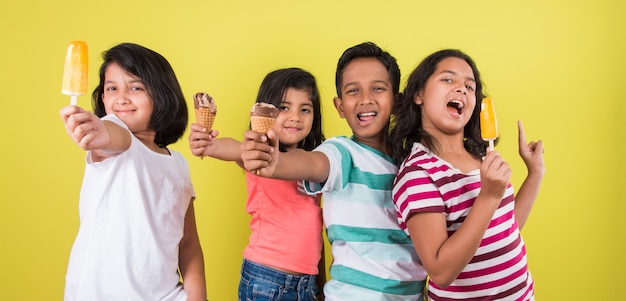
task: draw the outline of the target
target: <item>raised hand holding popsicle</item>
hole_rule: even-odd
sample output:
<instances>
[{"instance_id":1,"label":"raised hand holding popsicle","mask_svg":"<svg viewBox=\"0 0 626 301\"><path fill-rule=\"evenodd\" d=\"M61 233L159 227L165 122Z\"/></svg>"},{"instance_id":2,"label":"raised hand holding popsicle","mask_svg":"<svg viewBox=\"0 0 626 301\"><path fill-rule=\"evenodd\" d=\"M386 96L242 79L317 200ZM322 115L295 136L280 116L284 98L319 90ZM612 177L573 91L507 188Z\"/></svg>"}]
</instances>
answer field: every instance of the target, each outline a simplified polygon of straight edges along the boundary
<instances>
[{"instance_id":1,"label":"raised hand holding popsicle","mask_svg":"<svg viewBox=\"0 0 626 301\"><path fill-rule=\"evenodd\" d=\"M528 169L528 174L517 194L511 182L512 168L493 147L499 136L493 100L484 94L484 87L476 63L466 54L456 49L445 49L433 53L423 60L408 78L406 87L394 105L395 125L390 131L391 147L394 152L394 160L399 166L392 190L398 223L408 235L428 276L428 300L479 300L487 299L510 300L534 300L534 282L528 267L526 248L520 231L526 222L537 197L544 170L541 152L543 145L540 141L527 143L523 128L519 122L519 140L520 154ZM449 115L440 114L441 110L430 109L434 106L450 108ZM445 119L438 128L431 125L440 119ZM443 192L457 192L453 196Z\"/></svg>"},{"instance_id":2,"label":"raised hand holding popsicle","mask_svg":"<svg viewBox=\"0 0 626 301\"><path fill-rule=\"evenodd\" d=\"M71 96L71 105L77 105L77 97L87 92L88 55L88 48L86 42L82 41L71 41L67 48L62 85L62 93Z\"/></svg>"}]
</instances>

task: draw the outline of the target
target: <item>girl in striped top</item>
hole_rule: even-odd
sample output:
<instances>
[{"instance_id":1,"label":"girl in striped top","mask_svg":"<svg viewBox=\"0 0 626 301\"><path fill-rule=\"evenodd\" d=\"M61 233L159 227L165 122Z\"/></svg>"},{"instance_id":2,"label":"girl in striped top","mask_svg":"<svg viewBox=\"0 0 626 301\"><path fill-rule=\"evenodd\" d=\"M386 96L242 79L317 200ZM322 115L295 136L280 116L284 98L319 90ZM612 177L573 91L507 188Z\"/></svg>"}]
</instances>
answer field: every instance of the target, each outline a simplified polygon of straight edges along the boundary
<instances>
[{"instance_id":1,"label":"girl in striped top","mask_svg":"<svg viewBox=\"0 0 626 301\"><path fill-rule=\"evenodd\" d=\"M410 75L402 97L394 108L394 127L390 134L394 160L400 167L393 185L392 193L400 226L410 237L429 276L428 297L432 300L534 300L534 284L527 265L526 249L520 231L526 222L536 198L545 172L542 141L526 143L522 125L519 121L519 152L528 170L528 175L516 196L510 183L511 169L497 151L486 151L487 144L481 139L479 119L480 107L476 102L484 97L480 76L475 64L469 56L458 50L442 50L429 55Z\"/></svg>"}]
</instances>

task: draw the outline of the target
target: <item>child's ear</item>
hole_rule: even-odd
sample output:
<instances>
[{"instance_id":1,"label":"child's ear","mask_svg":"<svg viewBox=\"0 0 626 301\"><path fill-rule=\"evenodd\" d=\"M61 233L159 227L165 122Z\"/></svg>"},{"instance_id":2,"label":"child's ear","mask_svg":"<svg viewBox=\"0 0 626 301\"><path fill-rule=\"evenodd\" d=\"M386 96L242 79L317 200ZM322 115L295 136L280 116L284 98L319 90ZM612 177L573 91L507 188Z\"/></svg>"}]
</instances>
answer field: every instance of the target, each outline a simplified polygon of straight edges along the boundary
<instances>
[{"instance_id":1,"label":"child's ear","mask_svg":"<svg viewBox=\"0 0 626 301\"><path fill-rule=\"evenodd\" d=\"M423 101L420 95L419 94L415 94L414 99L414 103L418 105L418 106L423 104Z\"/></svg>"},{"instance_id":2,"label":"child's ear","mask_svg":"<svg viewBox=\"0 0 626 301\"><path fill-rule=\"evenodd\" d=\"M343 107L343 103L342 99L338 97L334 97L333 102L334 100L334 104L341 118L345 118L345 113Z\"/></svg>"}]
</instances>

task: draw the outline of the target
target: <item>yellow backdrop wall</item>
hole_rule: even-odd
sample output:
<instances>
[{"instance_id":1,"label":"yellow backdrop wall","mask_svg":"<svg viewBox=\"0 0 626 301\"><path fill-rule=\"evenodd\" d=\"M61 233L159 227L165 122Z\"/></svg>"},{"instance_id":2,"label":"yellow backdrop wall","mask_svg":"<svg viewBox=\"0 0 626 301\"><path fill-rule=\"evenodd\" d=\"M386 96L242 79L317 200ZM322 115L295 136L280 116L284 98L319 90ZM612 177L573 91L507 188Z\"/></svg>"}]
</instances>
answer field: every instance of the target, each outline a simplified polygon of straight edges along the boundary
<instances>
[{"instance_id":1,"label":"yellow backdrop wall","mask_svg":"<svg viewBox=\"0 0 626 301\"><path fill-rule=\"evenodd\" d=\"M88 42L90 53L89 90L95 89L101 52L120 42L136 42L164 54L176 71L191 108L193 92L206 91L215 97L220 110L215 126L223 135L240 138L248 123L248 111L264 74L281 67L299 66L312 72L318 79L323 99L324 128L327 136L350 135L349 129L333 108L335 64L343 49L364 41L373 41L396 55L405 78L424 56L441 48L459 48L472 55L483 75L488 92L496 100L502 136L498 149L514 168L513 186L519 187L526 171L517 153L516 119L523 120L528 138L545 140L547 172L539 198L524 232L538 300L617 300L625 263L622 254L626 228L620 220L626 211L624 193L624 143L625 127L619 116L625 111L623 73L626 68L625 2L608 0L590 1L374 1L370 0L266 1L138 1L114 0L99 2L72 0L47 1L1 1L0 6L0 135L2 142L0 161L0 288L4 300L61 300L67 259L78 227L78 197L84 165L84 153L67 137L57 111L70 100L60 93L63 63L67 42L78 39ZM249 219L244 210L245 196L244 173L234 164L192 157L185 137L172 147L188 159L197 195L196 212L205 258L209 297L213 300L235 300L242 251L247 241ZM79 98L80 106L91 108L88 94Z\"/></svg>"}]
</instances>

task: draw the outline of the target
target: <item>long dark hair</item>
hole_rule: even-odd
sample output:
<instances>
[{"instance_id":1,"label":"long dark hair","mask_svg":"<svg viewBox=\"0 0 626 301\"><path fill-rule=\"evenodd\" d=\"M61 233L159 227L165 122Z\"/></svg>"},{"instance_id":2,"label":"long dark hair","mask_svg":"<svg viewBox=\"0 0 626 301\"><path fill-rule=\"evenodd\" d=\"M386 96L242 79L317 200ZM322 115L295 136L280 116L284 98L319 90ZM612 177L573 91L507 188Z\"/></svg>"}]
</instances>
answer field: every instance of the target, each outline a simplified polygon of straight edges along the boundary
<instances>
[{"instance_id":1,"label":"long dark hair","mask_svg":"<svg viewBox=\"0 0 626 301\"><path fill-rule=\"evenodd\" d=\"M472 70L476 85L475 92L477 103L470 119L464 128L464 146L472 155L479 158L485 155L487 143L481 139L480 124L480 102L485 96L479 72L473 60L466 54L459 50L453 49L445 49L433 53L424 59L411 74L402 95L394 105L390 137L392 156L395 163L399 165L410 153L414 142L421 142L429 149L437 152L439 146L436 140L427 133L422 127L422 116L420 107L414 101L415 97L425 88L426 83L436 70L439 63L446 58L453 57L459 58L468 63Z\"/></svg>"},{"instance_id":2,"label":"long dark hair","mask_svg":"<svg viewBox=\"0 0 626 301\"><path fill-rule=\"evenodd\" d=\"M106 112L102 98L104 91L105 71L110 64L115 63L127 72L141 79L146 88L147 92L153 103L153 110L149 124L150 128L156 132L155 144L162 148L177 141L184 134L188 120L188 112L184 96L173 69L167 60L158 53L140 45L129 43L122 43L102 53L104 61L99 69L100 79L99 84L92 93L92 103L95 114L100 117L106 116Z\"/></svg>"},{"instance_id":3,"label":"long dark hair","mask_svg":"<svg viewBox=\"0 0 626 301\"><path fill-rule=\"evenodd\" d=\"M261 84L257 96L256 102L263 102L272 104L278 108L283 102L286 91L290 88L306 91L310 94L313 107L313 121L311 131L298 145L298 147L308 151L312 150L323 142L325 138L322 129L321 103L319 90L314 76L310 73L300 68L286 68L273 71L267 74ZM279 149L284 150L284 148L281 144Z\"/></svg>"}]
</instances>

